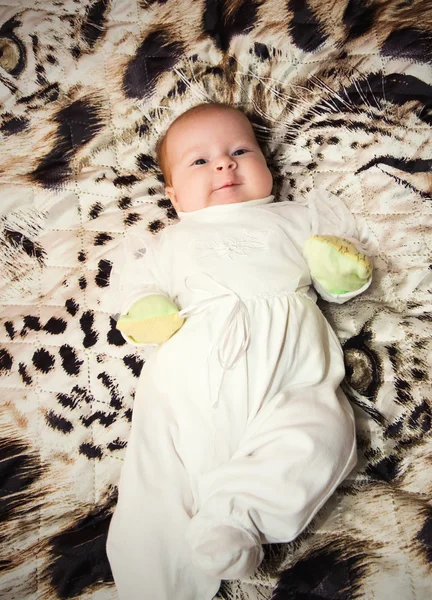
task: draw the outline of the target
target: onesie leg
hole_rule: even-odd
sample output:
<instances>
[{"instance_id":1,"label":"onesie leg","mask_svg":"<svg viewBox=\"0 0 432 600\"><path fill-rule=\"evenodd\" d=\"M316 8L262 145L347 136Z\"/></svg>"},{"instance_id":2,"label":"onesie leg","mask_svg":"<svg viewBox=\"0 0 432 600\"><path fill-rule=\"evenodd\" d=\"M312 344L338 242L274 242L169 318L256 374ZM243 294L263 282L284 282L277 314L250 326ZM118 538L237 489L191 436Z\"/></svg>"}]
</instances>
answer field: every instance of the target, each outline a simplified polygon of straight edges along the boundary
<instances>
[{"instance_id":1,"label":"onesie leg","mask_svg":"<svg viewBox=\"0 0 432 600\"><path fill-rule=\"evenodd\" d=\"M259 413L249 427L239 448L230 461L211 470L202 477L200 484L200 508L190 525L188 535L193 551L193 561L209 573L224 579L251 575L262 559L259 531L263 542L287 542L293 540L305 527L353 467L356 461L355 433L352 412L341 391L336 394L332 385L322 385L316 387L285 391L277 394L263 411Z\"/></svg>"},{"instance_id":2,"label":"onesie leg","mask_svg":"<svg viewBox=\"0 0 432 600\"><path fill-rule=\"evenodd\" d=\"M246 528L232 519L225 520L199 517L192 521L187 535L192 551L192 560L194 564L205 572L221 579L240 579L252 575L263 559L263 551L259 535L255 528Z\"/></svg>"},{"instance_id":3,"label":"onesie leg","mask_svg":"<svg viewBox=\"0 0 432 600\"><path fill-rule=\"evenodd\" d=\"M249 574L259 563L259 543L289 542L296 538L356 464L355 426L352 409L339 386L344 374L343 354L335 335L318 309L305 300L292 299L288 308L290 324L283 348L276 358L275 377L278 381L273 396L257 399L242 436L229 460L222 460L200 476L198 490L198 511L191 523L188 533L193 550L193 560L205 569L207 558L198 558L198 548L205 548L205 553L217 557L207 570L224 579L235 573ZM269 334L266 327L252 341L249 350L249 363L255 367L252 377L255 382L261 363L262 347L267 348ZM213 549L215 537L220 542L219 549ZM223 543L224 538L236 540L234 544ZM227 526L236 528L236 532L226 530ZM279 368L279 357L286 358ZM236 403L234 395L226 400ZM256 539L256 544L252 546L251 539Z\"/></svg>"},{"instance_id":4,"label":"onesie leg","mask_svg":"<svg viewBox=\"0 0 432 600\"><path fill-rule=\"evenodd\" d=\"M190 522L193 502L188 476L175 448L170 433L170 420L164 410L164 398L153 396L149 408L138 386L134 409L132 429L119 486L119 499L110 527L107 544L107 552L120 600L211 600L219 589L220 579L203 572L192 563L191 550L185 539L185 533ZM145 390L147 394L152 393L151 384L147 380Z\"/></svg>"}]
</instances>

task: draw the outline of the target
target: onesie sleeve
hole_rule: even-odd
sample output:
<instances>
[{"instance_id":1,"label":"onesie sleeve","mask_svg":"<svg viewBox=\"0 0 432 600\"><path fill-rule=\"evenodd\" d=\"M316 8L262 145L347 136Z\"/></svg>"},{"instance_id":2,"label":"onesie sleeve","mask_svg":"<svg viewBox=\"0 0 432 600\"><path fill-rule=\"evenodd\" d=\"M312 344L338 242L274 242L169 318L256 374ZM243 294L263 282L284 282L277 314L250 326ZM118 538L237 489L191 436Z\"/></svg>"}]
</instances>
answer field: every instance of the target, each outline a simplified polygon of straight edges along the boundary
<instances>
[{"instance_id":1,"label":"onesie sleeve","mask_svg":"<svg viewBox=\"0 0 432 600\"><path fill-rule=\"evenodd\" d=\"M356 266L361 267L362 260L368 262L370 253L370 234L365 225L359 225L344 203L339 197L321 189L314 189L306 195L305 200L307 205L310 228L310 236L332 236L345 240L351 244L354 251L351 256L357 258ZM372 273L368 274L365 283L356 290L343 293L331 293L324 288L311 273L313 285L322 298L331 302L341 304L366 291L372 282Z\"/></svg>"},{"instance_id":2,"label":"onesie sleeve","mask_svg":"<svg viewBox=\"0 0 432 600\"><path fill-rule=\"evenodd\" d=\"M352 243L359 250L367 254L369 244L368 241L368 233L363 227L359 227L353 215L342 200L337 196L323 189L312 189L305 197L305 201L307 205L310 225L310 235L321 235L342 237Z\"/></svg>"},{"instance_id":3,"label":"onesie sleeve","mask_svg":"<svg viewBox=\"0 0 432 600\"><path fill-rule=\"evenodd\" d=\"M138 234L134 232L126 235L113 258L113 266L111 278L112 292L116 306L115 312L125 314L135 301L145 296L154 295L168 296L167 284L163 272L164 259L163 254L163 247L160 241L160 235L154 236L148 232L142 232Z\"/></svg>"}]
</instances>

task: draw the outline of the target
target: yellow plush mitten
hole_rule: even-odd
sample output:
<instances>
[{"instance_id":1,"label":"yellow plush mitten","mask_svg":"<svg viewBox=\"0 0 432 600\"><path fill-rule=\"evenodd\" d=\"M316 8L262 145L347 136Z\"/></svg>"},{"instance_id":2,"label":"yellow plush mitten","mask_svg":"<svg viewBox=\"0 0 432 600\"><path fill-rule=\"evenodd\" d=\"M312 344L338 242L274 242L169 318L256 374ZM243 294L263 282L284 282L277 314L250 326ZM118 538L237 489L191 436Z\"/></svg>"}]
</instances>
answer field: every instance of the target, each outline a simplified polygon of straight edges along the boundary
<instances>
[{"instance_id":1,"label":"yellow plush mitten","mask_svg":"<svg viewBox=\"0 0 432 600\"><path fill-rule=\"evenodd\" d=\"M160 344L166 341L181 328L184 322L184 318L180 317L178 307L167 297L163 295L149 295L138 299L131 306L125 314L121 315L117 323L117 327L128 341L139 344Z\"/></svg>"},{"instance_id":2,"label":"yellow plush mitten","mask_svg":"<svg viewBox=\"0 0 432 600\"><path fill-rule=\"evenodd\" d=\"M372 271L372 262L366 255L358 251L353 244L346 240L335 236L317 235L308 238L303 249L303 253L308 263L312 278L320 284L326 292L336 295L352 292L361 288L369 281Z\"/></svg>"}]
</instances>

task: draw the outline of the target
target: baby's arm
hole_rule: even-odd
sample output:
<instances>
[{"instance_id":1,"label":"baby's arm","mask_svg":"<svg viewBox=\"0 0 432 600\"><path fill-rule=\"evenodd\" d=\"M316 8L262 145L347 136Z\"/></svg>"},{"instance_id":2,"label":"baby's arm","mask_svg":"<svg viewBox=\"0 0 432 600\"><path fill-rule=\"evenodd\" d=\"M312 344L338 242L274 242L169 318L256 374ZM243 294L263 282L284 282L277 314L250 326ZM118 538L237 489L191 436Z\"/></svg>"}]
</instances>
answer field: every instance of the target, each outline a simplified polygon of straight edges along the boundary
<instances>
[{"instance_id":1,"label":"baby's arm","mask_svg":"<svg viewBox=\"0 0 432 600\"><path fill-rule=\"evenodd\" d=\"M121 313L116 325L126 340L136 345L149 344L161 344L167 340L183 326L184 319L180 317L178 309L167 293L167 285L164 280L158 254L162 253L162 249L153 236L146 234L142 236L128 236L122 250L121 268L119 274L119 294L121 301Z\"/></svg>"},{"instance_id":2,"label":"baby's arm","mask_svg":"<svg viewBox=\"0 0 432 600\"><path fill-rule=\"evenodd\" d=\"M157 294L149 294L139 298L129 307L125 313L121 314L117 323L117 329L119 329L126 340L137 345L146 344L160 344L166 341L180 329L184 322L184 318L180 317L178 308L172 300L165 295Z\"/></svg>"},{"instance_id":3,"label":"baby's arm","mask_svg":"<svg viewBox=\"0 0 432 600\"><path fill-rule=\"evenodd\" d=\"M326 300L337 303L343 303L365 291L370 285L372 278L372 261L363 251L368 244L370 234L366 230L361 232L353 216L340 198L324 190L316 189L308 193L305 197L289 203L282 203L280 212L294 224L294 234L308 264L313 285L318 293Z\"/></svg>"},{"instance_id":4,"label":"baby's arm","mask_svg":"<svg viewBox=\"0 0 432 600\"><path fill-rule=\"evenodd\" d=\"M372 278L372 263L369 257L357 249L354 241L349 241L341 237L329 235L312 235L306 241L303 247L303 252L309 267L313 284L317 292L326 300L340 304L345 302L365 291L370 285Z\"/></svg>"}]
</instances>

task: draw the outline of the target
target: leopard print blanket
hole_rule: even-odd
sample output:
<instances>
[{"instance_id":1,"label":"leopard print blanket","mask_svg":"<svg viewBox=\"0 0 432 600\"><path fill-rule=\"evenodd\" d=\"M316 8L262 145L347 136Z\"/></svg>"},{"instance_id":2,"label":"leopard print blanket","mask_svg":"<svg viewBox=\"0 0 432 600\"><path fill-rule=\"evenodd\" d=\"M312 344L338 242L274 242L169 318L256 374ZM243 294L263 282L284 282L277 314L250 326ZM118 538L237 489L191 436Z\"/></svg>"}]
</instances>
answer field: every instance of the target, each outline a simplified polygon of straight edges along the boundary
<instances>
[{"instance_id":1,"label":"leopard print blanket","mask_svg":"<svg viewBox=\"0 0 432 600\"><path fill-rule=\"evenodd\" d=\"M289 544L267 546L262 568L248 581L223 583L218 600L303 600L322 599L427 600L432 591L432 471L430 366L432 359L431 295L432 145L432 5L429 1L395 0L26 0L0 0L0 165L1 219L0 233L1 549L0 597L5 600L58 599L115 600L116 594L105 552L106 535L129 431L135 388L141 367L151 351L127 346L115 328L115 320L103 305L109 293L113 255L125 232L133 228L155 232L176 220L155 161L155 141L171 121L186 108L210 100L234 103L250 116L274 176L276 195L293 201L315 185L342 196L352 211L371 230L375 276L369 292L344 306L322 306L343 344L346 364L345 392L355 408L359 450L359 465L298 539Z\"/></svg>"}]
</instances>

